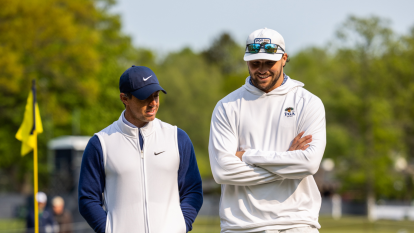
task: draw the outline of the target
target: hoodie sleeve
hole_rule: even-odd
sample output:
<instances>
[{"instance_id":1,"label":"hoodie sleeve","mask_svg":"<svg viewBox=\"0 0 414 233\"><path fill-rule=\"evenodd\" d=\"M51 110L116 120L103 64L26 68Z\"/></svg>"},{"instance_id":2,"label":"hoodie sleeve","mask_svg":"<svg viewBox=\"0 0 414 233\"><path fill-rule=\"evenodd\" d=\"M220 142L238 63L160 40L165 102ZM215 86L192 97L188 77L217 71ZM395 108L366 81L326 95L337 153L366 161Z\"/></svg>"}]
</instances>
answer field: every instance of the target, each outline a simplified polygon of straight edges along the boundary
<instances>
[{"instance_id":1,"label":"hoodie sleeve","mask_svg":"<svg viewBox=\"0 0 414 233\"><path fill-rule=\"evenodd\" d=\"M221 101L217 105L213 113L211 123L209 145L209 149L210 163L214 179L219 184L225 184L245 186L250 185L255 185L272 182L273 181L283 179L282 177L263 168L250 165L242 161L235 155L238 147L238 141L235 124L228 118L226 110Z\"/></svg>"},{"instance_id":2,"label":"hoodie sleeve","mask_svg":"<svg viewBox=\"0 0 414 233\"><path fill-rule=\"evenodd\" d=\"M298 120L298 132L305 132L303 136L312 135L312 141L306 150L300 150L280 152L272 151L263 151L255 149L249 149L244 152L242 159L247 164L258 166L287 179L300 179L316 173L319 167L326 145L326 133L325 110L322 102L319 98L315 97L308 102L303 109L303 113Z\"/></svg>"}]
</instances>

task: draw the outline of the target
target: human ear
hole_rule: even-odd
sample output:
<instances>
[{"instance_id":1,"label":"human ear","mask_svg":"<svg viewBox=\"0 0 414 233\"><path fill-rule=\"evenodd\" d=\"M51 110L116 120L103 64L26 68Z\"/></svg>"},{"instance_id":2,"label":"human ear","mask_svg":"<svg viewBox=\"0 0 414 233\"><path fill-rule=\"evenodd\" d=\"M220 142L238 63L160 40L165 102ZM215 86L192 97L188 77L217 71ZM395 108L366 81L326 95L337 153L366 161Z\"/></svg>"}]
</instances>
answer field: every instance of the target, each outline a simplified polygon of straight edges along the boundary
<instances>
[{"instance_id":1,"label":"human ear","mask_svg":"<svg viewBox=\"0 0 414 233\"><path fill-rule=\"evenodd\" d=\"M128 96L127 98L126 94L122 93L120 93L120 99L123 103L124 105L128 105L128 100L127 102Z\"/></svg>"},{"instance_id":2,"label":"human ear","mask_svg":"<svg viewBox=\"0 0 414 233\"><path fill-rule=\"evenodd\" d=\"M285 66L288 58L288 54L286 53L284 53L282 57L283 61L283 68Z\"/></svg>"}]
</instances>

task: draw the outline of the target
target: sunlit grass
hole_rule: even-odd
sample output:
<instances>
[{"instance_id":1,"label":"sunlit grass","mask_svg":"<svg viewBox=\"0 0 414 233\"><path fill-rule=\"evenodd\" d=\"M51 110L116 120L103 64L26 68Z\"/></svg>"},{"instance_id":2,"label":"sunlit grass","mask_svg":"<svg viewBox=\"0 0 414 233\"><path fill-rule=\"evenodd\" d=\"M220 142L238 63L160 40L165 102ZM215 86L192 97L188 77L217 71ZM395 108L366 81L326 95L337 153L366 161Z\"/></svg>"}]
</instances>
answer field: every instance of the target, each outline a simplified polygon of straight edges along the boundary
<instances>
[{"instance_id":1,"label":"sunlit grass","mask_svg":"<svg viewBox=\"0 0 414 233\"><path fill-rule=\"evenodd\" d=\"M381 220L370 223L367 221L366 217L357 217L347 216L337 220L335 220L329 217L321 217L319 221L322 227L320 233L387 233L414 233L414 221L401 221ZM193 225L193 229L192 233L215 233L220 232L220 226L219 219L217 218L198 217Z\"/></svg>"}]
</instances>

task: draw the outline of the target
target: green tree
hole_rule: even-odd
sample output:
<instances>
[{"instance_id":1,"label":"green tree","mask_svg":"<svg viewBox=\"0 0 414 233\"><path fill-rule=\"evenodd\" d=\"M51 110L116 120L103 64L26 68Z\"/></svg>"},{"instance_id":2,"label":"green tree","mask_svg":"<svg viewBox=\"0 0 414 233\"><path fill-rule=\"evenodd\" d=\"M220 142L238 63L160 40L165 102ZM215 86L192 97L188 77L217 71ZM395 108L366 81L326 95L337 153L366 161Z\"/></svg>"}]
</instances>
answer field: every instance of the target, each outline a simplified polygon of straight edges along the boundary
<instances>
[{"instance_id":1,"label":"green tree","mask_svg":"<svg viewBox=\"0 0 414 233\"><path fill-rule=\"evenodd\" d=\"M407 191L404 196L404 199L411 201L414 196L414 186L413 188L414 180L414 124L412 119L414 118L414 105L412 101L414 98L414 85L413 81L414 77L414 68L413 64L414 58L414 26L408 35L403 35L395 40L394 44L385 51L382 61L382 72L386 72L389 76L391 83L389 86L389 98L393 99L393 111L395 112L396 120L402 128L403 134L401 141L405 146L405 156L409 163L409 166L403 171L405 174L405 182L401 182L403 189Z\"/></svg>"},{"instance_id":2,"label":"green tree","mask_svg":"<svg viewBox=\"0 0 414 233\"><path fill-rule=\"evenodd\" d=\"M405 127L412 127L412 123L408 121L408 115L398 110L408 103L406 97L410 96L410 84L407 80L412 76L411 69L404 68L405 74L401 68L401 64L392 60L399 59L397 54L403 53L408 57L408 37L405 45L401 45L398 39L390 28L388 21L376 17L366 18L359 18L351 16L344 23L337 32L337 38L332 45L320 48L312 48L302 51L293 57L287 69L292 78L303 81L306 88L321 98L325 105L327 117L327 145L325 157L330 157L336 160L337 167L336 171L341 182L343 190L354 190L371 205L376 197L386 197L399 198L403 190L394 189L395 182L403 179L402 174L394 169L394 157L404 155L406 146L403 125L399 119L405 116ZM411 61L407 58L403 58L405 65ZM405 81L400 83L398 76Z\"/></svg>"},{"instance_id":3,"label":"green tree","mask_svg":"<svg viewBox=\"0 0 414 233\"><path fill-rule=\"evenodd\" d=\"M39 0L27 1L18 0L14 1L0 1L0 85L0 121L2 126L0 130L0 169L11 175L8 190L22 190L21 184L26 174L31 174L32 166L32 155L21 158L19 154L20 144L14 137L22 119L26 99L30 89L31 80L36 78L38 85L38 99L45 132L39 136L39 162L40 188L44 188L49 175L47 169L46 143L53 137L72 134L72 121L80 121L79 134L91 134L98 131L118 117L123 106L117 99L119 92L117 87L120 74L135 61L143 63L151 63L153 56L147 51L137 50L132 47L129 37L123 35L120 31L120 21L118 16L109 14L108 10L114 1L102 1L98 2L91 0ZM26 183L32 183L26 179Z\"/></svg>"},{"instance_id":4,"label":"green tree","mask_svg":"<svg viewBox=\"0 0 414 233\"><path fill-rule=\"evenodd\" d=\"M193 52L187 48L177 53L173 53L168 55L155 71L162 87L169 93L161 96L160 109L157 117L164 121L177 126L187 132L194 146L201 175L205 177L211 176L208 153L208 145L211 115L216 103L224 96L222 93L222 75L217 68L206 63L200 55Z\"/></svg>"},{"instance_id":5,"label":"green tree","mask_svg":"<svg viewBox=\"0 0 414 233\"><path fill-rule=\"evenodd\" d=\"M222 90L227 94L237 89L242 86L245 82L246 77L249 75L246 63L243 59L244 53L245 53L243 47L236 43L229 33L222 33L218 38L213 41L212 45L200 54L206 59L207 63L217 67L220 71L223 76L223 85Z\"/></svg>"},{"instance_id":6,"label":"green tree","mask_svg":"<svg viewBox=\"0 0 414 233\"><path fill-rule=\"evenodd\" d=\"M392 160L393 153L402 151L404 147L401 143L402 135L400 124L396 121L397 117L394 107L394 100L390 86L396 85L390 72L384 70L384 53L394 45L392 38L393 34L388 22L376 17L365 19L351 17L344 23L344 27L337 32L342 44L349 43L349 47L340 48L337 53L336 58L342 69L339 82L347 88L338 98L337 110L333 108L334 112L344 112L345 114L336 114L332 115L339 121L343 121L344 126L351 132L355 147L351 152L353 156L347 161L355 170L345 178L352 179L353 183L365 188L368 204L372 204L375 199L377 192L388 196L392 195L389 188L393 186L395 179L400 179L399 175L394 172ZM348 97L348 101L341 101Z\"/></svg>"}]
</instances>

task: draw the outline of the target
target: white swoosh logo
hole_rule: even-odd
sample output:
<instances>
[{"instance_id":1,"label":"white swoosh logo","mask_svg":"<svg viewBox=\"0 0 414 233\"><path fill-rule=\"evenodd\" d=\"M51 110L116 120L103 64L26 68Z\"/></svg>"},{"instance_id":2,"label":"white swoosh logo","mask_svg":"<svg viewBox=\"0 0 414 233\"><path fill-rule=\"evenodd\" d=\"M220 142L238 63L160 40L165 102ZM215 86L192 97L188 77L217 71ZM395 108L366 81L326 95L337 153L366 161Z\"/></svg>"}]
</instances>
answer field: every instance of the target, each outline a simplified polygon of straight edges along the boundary
<instances>
[{"instance_id":1,"label":"white swoosh logo","mask_svg":"<svg viewBox=\"0 0 414 233\"><path fill-rule=\"evenodd\" d=\"M148 81L147 80L152 77L152 75L148 76L150 77L144 78L143 79L144 81Z\"/></svg>"}]
</instances>

